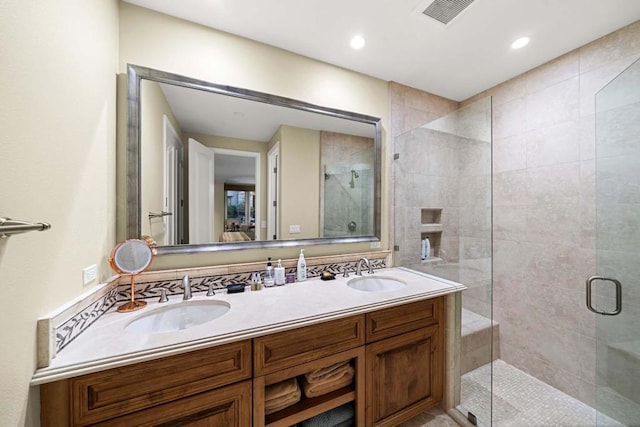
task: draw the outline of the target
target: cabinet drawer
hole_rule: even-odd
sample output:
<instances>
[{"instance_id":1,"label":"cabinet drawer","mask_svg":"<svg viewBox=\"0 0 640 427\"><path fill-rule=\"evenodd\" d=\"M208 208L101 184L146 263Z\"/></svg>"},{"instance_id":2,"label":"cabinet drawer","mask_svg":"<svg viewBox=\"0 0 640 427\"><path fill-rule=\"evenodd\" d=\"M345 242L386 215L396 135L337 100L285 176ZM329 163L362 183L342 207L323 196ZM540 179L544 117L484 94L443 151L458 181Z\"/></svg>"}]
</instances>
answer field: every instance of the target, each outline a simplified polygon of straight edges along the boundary
<instances>
[{"instance_id":1,"label":"cabinet drawer","mask_svg":"<svg viewBox=\"0 0 640 427\"><path fill-rule=\"evenodd\" d=\"M251 411L252 399L252 382L248 380L243 382L209 391L158 406L93 425L93 427L147 427L170 426L214 426L245 427L251 425L252 415Z\"/></svg>"},{"instance_id":2,"label":"cabinet drawer","mask_svg":"<svg viewBox=\"0 0 640 427\"><path fill-rule=\"evenodd\" d=\"M254 339L254 349L255 353L254 368L256 376L264 375L278 370L314 360L328 355L360 346L364 344L364 315L360 315L274 334Z\"/></svg>"},{"instance_id":3,"label":"cabinet drawer","mask_svg":"<svg viewBox=\"0 0 640 427\"><path fill-rule=\"evenodd\" d=\"M366 343L373 342L438 323L442 319L443 297L433 298L434 299L425 300L381 310L366 314Z\"/></svg>"},{"instance_id":4,"label":"cabinet drawer","mask_svg":"<svg viewBox=\"0 0 640 427\"><path fill-rule=\"evenodd\" d=\"M245 379L251 378L251 340L192 352L87 375L70 380L70 390L72 394L72 409L74 425L83 425L97 422L195 394Z\"/></svg>"}]
</instances>

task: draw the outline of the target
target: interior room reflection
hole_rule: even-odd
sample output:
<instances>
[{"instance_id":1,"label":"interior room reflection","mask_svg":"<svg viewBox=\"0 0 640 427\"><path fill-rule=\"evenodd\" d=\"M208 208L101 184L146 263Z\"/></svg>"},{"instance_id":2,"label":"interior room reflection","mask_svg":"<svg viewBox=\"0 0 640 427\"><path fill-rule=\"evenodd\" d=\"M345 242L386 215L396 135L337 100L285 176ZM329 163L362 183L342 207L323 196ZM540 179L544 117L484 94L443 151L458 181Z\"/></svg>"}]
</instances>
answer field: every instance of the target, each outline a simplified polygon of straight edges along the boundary
<instances>
[{"instance_id":1,"label":"interior room reflection","mask_svg":"<svg viewBox=\"0 0 640 427\"><path fill-rule=\"evenodd\" d=\"M140 140L141 166L140 179L141 233L153 236L160 245L202 244L270 240L370 236L375 234L374 204L375 125L282 106L143 79L141 83L140 108Z\"/></svg>"}]
</instances>

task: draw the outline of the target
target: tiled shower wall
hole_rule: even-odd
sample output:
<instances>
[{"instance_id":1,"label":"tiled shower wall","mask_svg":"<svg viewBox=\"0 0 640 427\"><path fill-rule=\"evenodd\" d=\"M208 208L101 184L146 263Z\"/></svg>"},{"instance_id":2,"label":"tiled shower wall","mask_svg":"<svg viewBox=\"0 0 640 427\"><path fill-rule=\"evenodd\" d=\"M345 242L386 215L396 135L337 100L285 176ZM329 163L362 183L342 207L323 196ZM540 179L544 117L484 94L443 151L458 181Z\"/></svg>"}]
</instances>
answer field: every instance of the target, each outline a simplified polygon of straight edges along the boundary
<instances>
[{"instance_id":1,"label":"tiled shower wall","mask_svg":"<svg viewBox=\"0 0 640 427\"><path fill-rule=\"evenodd\" d=\"M363 137L332 132L322 131L320 135L321 156L322 162L320 173L321 193L320 205L322 237L328 237L352 235L367 235L374 234L373 213L373 191L369 190L373 187L374 142L372 138ZM354 230L349 230L348 225L350 221L354 221L356 225ZM358 177L352 176L352 169L356 172ZM330 210L324 207L331 206Z\"/></svg>"},{"instance_id":2,"label":"tiled shower wall","mask_svg":"<svg viewBox=\"0 0 640 427\"><path fill-rule=\"evenodd\" d=\"M501 359L591 405L595 405L595 315L585 308L585 280L595 272L595 93L640 56L640 23L635 23L478 95L465 103L489 95L493 96L494 245L494 317L500 324Z\"/></svg>"},{"instance_id":3,"label":"tiled shower wall","mask_svg":"<svg viewBox=\"0 0 640 427\"><path fill-rule=\"evenodd\" d=\"M493 96L493 145L494 317L500 324L501 359L591 405L595 405L595 316L584 307L584 280L595 272L595 153L594 94L640 56L640 22L624 28L464 101L463 105L488 96ZM392 133L393 137L456 109L456 103L413 89L390 83Z\"/></svg>"}]
</instances>

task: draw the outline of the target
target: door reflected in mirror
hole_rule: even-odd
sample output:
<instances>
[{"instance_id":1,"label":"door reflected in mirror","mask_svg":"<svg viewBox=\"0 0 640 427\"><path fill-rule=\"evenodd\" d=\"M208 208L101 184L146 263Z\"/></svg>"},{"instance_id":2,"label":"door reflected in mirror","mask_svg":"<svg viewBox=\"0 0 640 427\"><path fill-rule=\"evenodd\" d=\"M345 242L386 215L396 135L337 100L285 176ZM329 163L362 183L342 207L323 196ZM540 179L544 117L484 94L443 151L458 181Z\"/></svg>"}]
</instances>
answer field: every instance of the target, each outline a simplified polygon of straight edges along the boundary
<instances>
[{"instance_id":1,"label":"door reflected in mirror","mask_svg":"<svg viewBox=\"0 0 640 427\"><path fill-rule=\"evenodd\" d=\"M379 192L380 134L379 119L315 106L266 94L215 85L140 67L130 66L130 80L132 69L146 76L139 79L138 109L131 117L139 116L139 129L134 129L132 147L139 137L139 187L132 181L128 186L130 205L139 200L137 234L149 234L162 246L191 245L208 245L275 240L338 238L379 238ZM129 232L135 227L133 209L129 206ZM130 107L136 96L130 93ZM132 196L138 190L139 198Z\"/></svg>"}]
</instances>

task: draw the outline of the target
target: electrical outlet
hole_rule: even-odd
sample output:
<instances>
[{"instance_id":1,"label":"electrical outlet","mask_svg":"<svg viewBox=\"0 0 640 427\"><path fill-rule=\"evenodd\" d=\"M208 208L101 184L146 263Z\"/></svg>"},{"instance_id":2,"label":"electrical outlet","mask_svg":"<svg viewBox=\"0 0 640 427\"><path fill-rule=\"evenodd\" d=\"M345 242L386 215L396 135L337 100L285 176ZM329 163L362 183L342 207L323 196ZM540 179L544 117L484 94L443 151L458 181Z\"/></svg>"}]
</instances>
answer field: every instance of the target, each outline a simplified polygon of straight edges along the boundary
<instances>
[{"instance_id":1,"label":"electrical outlet","mask_svg":"<svg viewBox=\"0 0 640 427\"><path fill-rule=\"evenodd\" d=\"M370 249L377 249L381 248L381 242L379 241L375 242L371 242L370 245Z\"/></svg>"},{"instance_id":2,"label":"electrical outlet","mask_svg":"<svg viewBox=\"0 0 640 427\"><path fill-rule=\"evenodd\" d=\"M83 269L82 273L83 277L83 285L85 286L91 283L97 279L97 268L96 263L92 265L87 267Z\"/></svg>"},{"instance_id":3,"label":"electrical outlet","mask_svg":"<svg viewBox=\"0 0 640 427\"><path fill-rule=\"evenodd\" d=\"M290 229L289 233L292 234L297 234L301 233L301 226L299 225L290 225Z\"/></svg>"}]
</instances>

